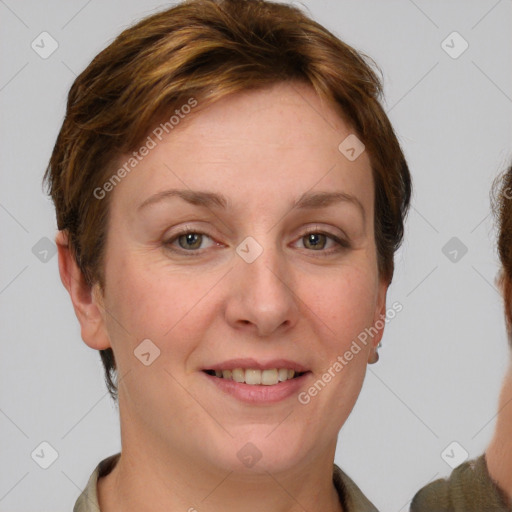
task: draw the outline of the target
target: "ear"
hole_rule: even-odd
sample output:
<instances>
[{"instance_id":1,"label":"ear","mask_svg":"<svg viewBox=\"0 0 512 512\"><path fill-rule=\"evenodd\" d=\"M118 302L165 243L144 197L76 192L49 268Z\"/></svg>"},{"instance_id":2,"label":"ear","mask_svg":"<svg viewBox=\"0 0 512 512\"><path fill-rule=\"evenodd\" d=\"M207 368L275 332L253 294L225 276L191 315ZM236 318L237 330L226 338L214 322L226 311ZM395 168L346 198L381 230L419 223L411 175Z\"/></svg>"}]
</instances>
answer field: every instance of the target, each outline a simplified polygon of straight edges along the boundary
<instances>
[{"instance_id":1,"label":"ear","mask_svg":"<svg viewBox=\"0 0 512 512\"><path fill-rule=\"evenodd\" d=\"M507 274L503 268L499 272L495 279L495 284L503 298L504 310L505 321L508 339L509 339L509 343L512 347L512 284Z\"/></svg>"},{"instance_id":2,"label":"ear","mask_svg":"<svg viewBox=\"0 0 512 512\"><path fill-rule=\"evenodd\" d=\"M77 317L81 327L81 335L84 342L93 349L101 350L111 347L110 340L106 329L102 294L98 284L89 286L69 247L67 231L59 231L55 238L58 251L58 260L60 277L63 284L69 294Z\"/></svg>"},{"instance_id":3,"label":"ear","mask_svg":"<svg viewBox=\"0 0 512 512\"><path fill-rule=\"evenodd\" d=\"M502 296L504 295L505 275L503 268L501 268L498 272L496 276L494 281L495 285Z\"/></svg>"},{"instance_id":4,"label":"ear","mask_svg":"<svg viewBox=\"0 0 512 512\"><path fill-rule=\"evenodd\" d=\"M383 336L384 332L386 313L386 299L389 283L383 279L380 278L377 290L377 297L374 318L372 327L378 331L375 334L371 339L371 350L370 348L368 363L376 362L378 359L377 348Z\"/></svg>"}]
</instances>

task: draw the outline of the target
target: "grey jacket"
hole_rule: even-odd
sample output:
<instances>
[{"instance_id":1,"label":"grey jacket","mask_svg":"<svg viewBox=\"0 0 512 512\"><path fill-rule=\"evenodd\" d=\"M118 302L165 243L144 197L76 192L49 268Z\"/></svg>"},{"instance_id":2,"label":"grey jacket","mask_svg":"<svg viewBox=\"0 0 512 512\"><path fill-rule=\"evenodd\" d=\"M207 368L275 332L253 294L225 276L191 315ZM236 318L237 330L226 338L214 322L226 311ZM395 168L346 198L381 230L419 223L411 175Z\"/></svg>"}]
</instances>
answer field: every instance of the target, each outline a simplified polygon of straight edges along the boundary
<instances>
[{"instance_id":1,"label":"grey jacket","mask_svg":"<svg viewBox=\"0 0 512 512\"><path fill-rule=\"evenodd\" d=\"M418 492L411 503L410 512L512 512L512 507L507 504L507 499L504 494L491 479L488 470L484 454L478 458L464 463L454 469L448 479L439 479L429 484Z\"/></svg>"}]
</instances>

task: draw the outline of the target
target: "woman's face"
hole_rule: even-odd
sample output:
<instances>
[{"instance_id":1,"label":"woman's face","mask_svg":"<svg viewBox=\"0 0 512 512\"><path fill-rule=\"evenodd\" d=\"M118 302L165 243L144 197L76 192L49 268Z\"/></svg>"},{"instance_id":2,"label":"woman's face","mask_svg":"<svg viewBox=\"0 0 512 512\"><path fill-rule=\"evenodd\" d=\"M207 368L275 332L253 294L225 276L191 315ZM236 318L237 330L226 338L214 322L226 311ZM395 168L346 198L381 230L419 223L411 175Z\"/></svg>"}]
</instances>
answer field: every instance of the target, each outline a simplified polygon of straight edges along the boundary
<instances>
[{"instance_id":1,"label":"woman's face","mask_svg":"<svg viewBox=\"0 0 512 512\"><path fill-rule=\"evenodd\" d=\"M333 455L338 433L353 407L362 386L369 355L382 333L355 348L353 342L385 312L386 284L379 279L374 234L374 192L369 159L365 151L353 161L352 151L342 153L338 147L352 132L331 107L322 103L311 88L301 84L280 84L272 88L233 95L202 110L200 105L160 140L151 133L156 146L113 188L106 250L104 308L101 330L105 347L112 346L117 361L123 450L127 448L237 471L278 471ZM300 375L290 380L288 369ZM132 154L118 161L120 168Z\"/></svg>"}]
</instances>

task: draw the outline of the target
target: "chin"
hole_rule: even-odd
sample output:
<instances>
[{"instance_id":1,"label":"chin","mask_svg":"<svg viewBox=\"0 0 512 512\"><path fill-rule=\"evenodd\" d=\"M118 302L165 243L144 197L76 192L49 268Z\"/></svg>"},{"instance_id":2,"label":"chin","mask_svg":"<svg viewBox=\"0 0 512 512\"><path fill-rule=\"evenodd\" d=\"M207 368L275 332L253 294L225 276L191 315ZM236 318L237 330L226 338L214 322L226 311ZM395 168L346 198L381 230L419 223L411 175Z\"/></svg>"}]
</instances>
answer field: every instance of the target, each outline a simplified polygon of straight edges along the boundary
<instances>
[{"instance_id":1,"label":"chin","mask_svg":"<svg viewBox=\"0 0 512 512\"><path fill-rule=\"evenodd\" d=\"M217 454L210 454L215 464L221 466L224 470L248 475L286 472L296 467L313 455L315 448L313 441L307 434L305 426L303 432L293 428L282 426L257 425L256 429L253 425L249 431L245 428L231 438L226 439L219 445ZM323 449L317 443L318 450Z\"/></svg>"}]
</instances>

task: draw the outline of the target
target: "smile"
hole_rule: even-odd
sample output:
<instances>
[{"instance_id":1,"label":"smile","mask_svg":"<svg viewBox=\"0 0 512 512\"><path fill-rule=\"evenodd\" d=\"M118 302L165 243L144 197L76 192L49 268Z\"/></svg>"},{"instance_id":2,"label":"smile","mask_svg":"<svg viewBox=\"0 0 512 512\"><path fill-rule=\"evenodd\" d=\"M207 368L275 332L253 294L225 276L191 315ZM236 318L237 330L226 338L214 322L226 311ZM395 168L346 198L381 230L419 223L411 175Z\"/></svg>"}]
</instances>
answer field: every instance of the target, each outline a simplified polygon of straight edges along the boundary
<instances>
[{"instance_id":1,"label":"smile","mask_svg":"<svg viewBox=\"0 0 512 512\"><path fill-rule=\"evenodd\" d=\"M285 381L300 377L305 372L297 372L293 369L283 368L274 368L261 370L252 368L242 369L244 368L233 368L235 369L219 370L205 370L206 373L212 376L223 379L234 381L238 383L244 383L250 385L257 385L272 386Z\"/></svg>"}]
</instances>

